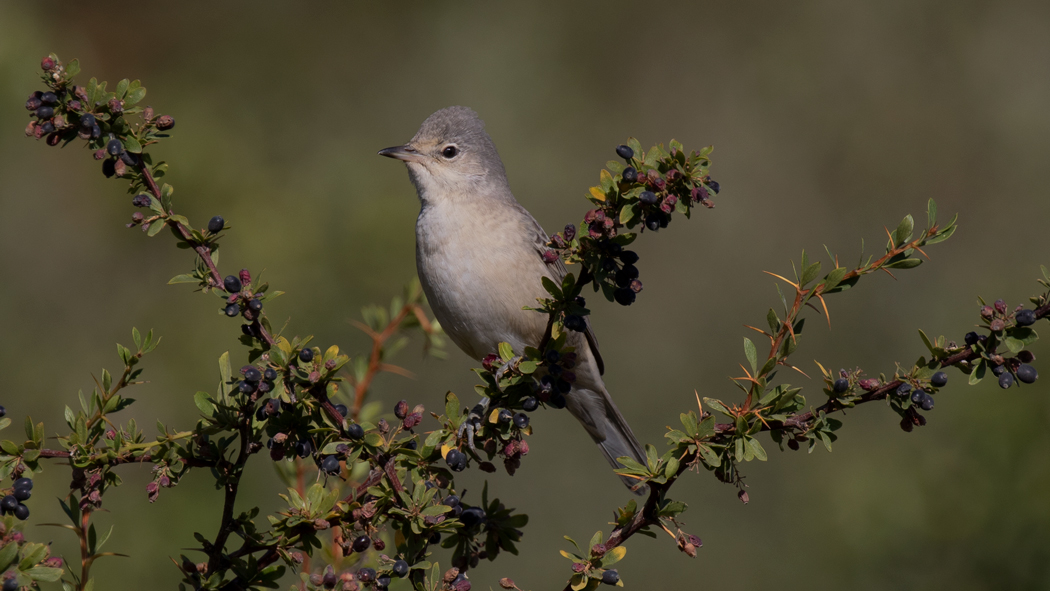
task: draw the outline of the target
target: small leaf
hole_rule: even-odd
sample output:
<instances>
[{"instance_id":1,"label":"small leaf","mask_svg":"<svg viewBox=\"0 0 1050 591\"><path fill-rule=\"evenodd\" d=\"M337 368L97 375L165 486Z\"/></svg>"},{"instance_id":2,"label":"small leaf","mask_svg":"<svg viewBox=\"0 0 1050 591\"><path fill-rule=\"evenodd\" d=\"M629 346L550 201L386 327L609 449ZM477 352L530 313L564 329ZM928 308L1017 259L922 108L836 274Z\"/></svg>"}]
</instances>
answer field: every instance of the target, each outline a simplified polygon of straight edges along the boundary
<instances>
[{"instance_id":1,"label":"small leaf","mask_svg":"<svg viewBox=\"0 0 1050 591\"><path fill-rule=\"evenodd\" d=\"M755 346L751 340L745 337L744 340L744 349L746 357L750 364L753 374L757 372L757 352Z\"/></svg>"}]
</instances>

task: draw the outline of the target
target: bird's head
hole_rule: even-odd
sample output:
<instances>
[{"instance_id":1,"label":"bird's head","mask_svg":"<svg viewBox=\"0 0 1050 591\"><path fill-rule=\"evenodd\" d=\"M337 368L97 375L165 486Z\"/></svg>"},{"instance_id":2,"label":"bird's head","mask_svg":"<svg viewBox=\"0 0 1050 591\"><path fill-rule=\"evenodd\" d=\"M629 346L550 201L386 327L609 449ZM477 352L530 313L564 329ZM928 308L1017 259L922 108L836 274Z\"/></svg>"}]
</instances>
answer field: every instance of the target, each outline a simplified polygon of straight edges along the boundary
<instances>
[{"instance_id":1,"label":"bird's head","mask_svg":"<svg viewBox=\"0 0 1050 591\"><path fill-rule=\"evenodd\" d=\"M405 162L421 199L425 201L448 199L466 199L482 190L489 194L496 189L502 191L506 186L506 176L501 160L491 139L484 129L484 123L472 109L454 106L437 111L425 120L411 141L403 145L379 150L379 154Z\"/></svg>"}]
</instances>

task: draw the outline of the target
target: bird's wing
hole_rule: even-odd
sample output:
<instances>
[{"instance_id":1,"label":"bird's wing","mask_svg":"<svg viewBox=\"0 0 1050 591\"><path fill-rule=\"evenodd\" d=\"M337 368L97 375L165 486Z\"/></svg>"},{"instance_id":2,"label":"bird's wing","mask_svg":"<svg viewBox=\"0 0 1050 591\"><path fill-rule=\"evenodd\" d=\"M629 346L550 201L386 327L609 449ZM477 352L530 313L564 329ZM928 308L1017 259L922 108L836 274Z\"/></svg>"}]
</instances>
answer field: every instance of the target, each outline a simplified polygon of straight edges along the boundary
<instances>
[{"instance_id":1,"label":"bird's wing","mask_svg":"<svg viewBox=\"0 0 1050 591\"><path fill-rule=\"evenodd\" d=\"M538 255L542 257L543 253L550 249L548 245L549 237L536 219L519 203L514 204L526 218L531 220L534 231L534 244ZM604 362L600 353L598 342L590 323L589 317L585 316L586 329L584 333L589 347L593 355L599 371L599 375L604 375ZM554 263L546 264L552 280L560 286L563 279L568 272L562 260L558 258Z\"/></svg>"}]
</instances>

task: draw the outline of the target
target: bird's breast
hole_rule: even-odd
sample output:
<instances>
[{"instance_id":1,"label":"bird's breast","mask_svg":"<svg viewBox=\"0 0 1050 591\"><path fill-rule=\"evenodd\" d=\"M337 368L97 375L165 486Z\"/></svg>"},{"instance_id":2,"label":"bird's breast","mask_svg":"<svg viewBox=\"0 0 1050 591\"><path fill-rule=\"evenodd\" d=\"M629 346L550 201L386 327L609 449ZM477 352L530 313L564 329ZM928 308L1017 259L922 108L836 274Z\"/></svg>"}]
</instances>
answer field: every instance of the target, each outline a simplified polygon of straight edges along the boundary
<instances>
[{"instance_id":1,"label":"bird's breast","mask_svg":"<svg viewBox=\"0 0 1050 591\"><path fill-rule=\"evenodd\" d=\"M442 207L424 207L417 221L417 266L422 286L435 315L450 338L471 357L479 359L496 350L499 341L507 341L519 352L527 345L534 345L542 336L546 323L545 316L537 312L523 310L522 306L536 306L537 298L546 295L540 281L546 270L520 221L498 210L457 207L447 205Z\"/></svg>"}]
</instances>

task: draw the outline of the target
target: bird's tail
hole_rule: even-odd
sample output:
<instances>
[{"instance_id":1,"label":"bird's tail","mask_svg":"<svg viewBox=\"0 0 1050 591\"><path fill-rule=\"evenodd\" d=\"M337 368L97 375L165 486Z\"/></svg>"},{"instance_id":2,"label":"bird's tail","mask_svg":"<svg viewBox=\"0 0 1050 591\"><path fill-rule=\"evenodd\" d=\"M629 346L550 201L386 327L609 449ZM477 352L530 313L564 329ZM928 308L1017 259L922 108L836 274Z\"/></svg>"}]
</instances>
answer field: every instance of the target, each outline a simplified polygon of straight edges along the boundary
<instances>
[{"instance_id":1,"label":"bird's tail","mask_svg":"<svg viewBox=\"0 0 1050 591\"><path fill-rule=\"evenodd\" d=\"M644 465L646 461L645 453L624 417L619 410L604 386L600 386L600 391L589 389L574 389L567 397L568 409L581 423L599 446L602 453L614 468L622 467L617 458L627 456ZM636 479L620 475L621 480L635 493L641 495L647 493L647 488Z\"/></svg>"}]
</instances>

